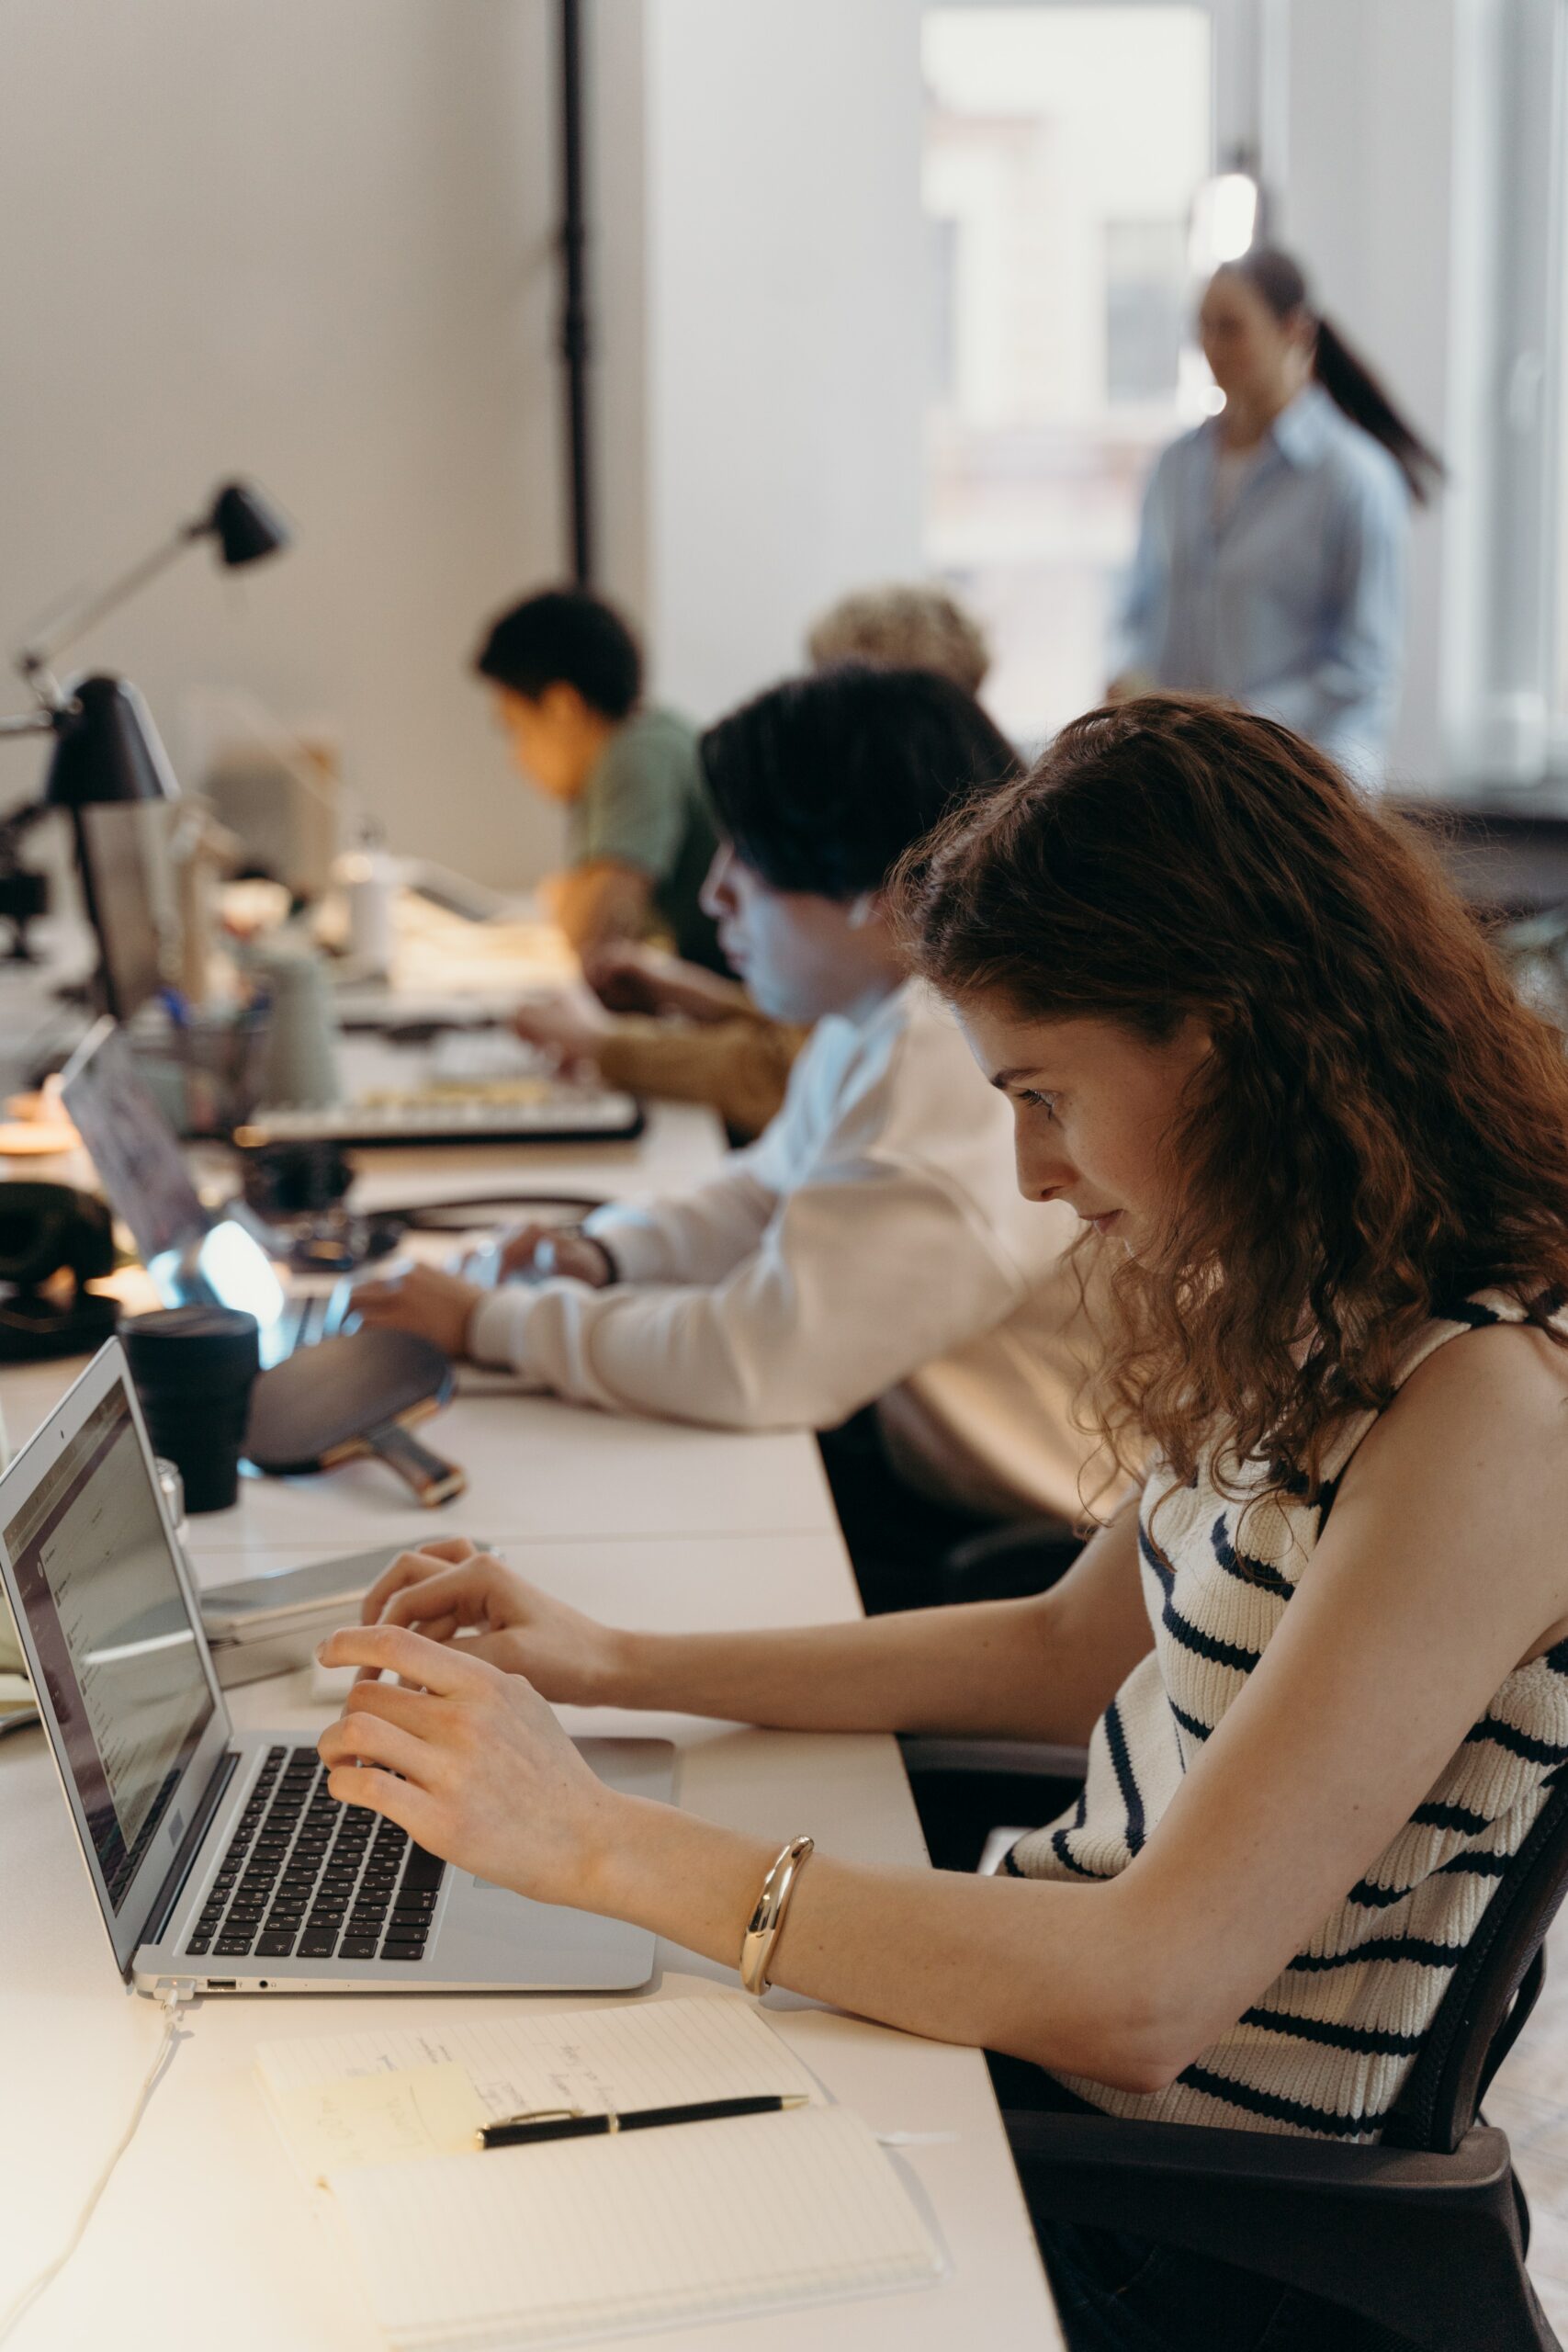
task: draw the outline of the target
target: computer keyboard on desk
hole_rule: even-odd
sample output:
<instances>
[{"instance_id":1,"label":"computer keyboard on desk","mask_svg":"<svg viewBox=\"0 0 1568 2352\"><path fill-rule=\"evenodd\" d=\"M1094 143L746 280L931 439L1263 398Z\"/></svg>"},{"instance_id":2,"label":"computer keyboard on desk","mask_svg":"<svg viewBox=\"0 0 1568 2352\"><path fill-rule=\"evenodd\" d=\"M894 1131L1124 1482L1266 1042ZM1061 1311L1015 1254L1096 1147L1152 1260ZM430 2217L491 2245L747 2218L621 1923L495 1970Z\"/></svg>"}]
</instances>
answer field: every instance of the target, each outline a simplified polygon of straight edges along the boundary
<instances>
[{"instance_id":1,"label":"computer keyboard on desk","mask_svg":"<svg viewBox=\"0 0 1568 2352\"><path fill-rule=\"evenodd\" d=\"M329 1142L363 1147L446 1143L562 1142L627 1139L638 1134L644 1122L640 1104L628 1093L556 1081L524 1081L465 1090L452 1088L371 1093L359 1100L321 1108L281 1106L260 1108L235 1134L236 1144L250 1148L283 1142Z\"/></svg>"}]
</instances>

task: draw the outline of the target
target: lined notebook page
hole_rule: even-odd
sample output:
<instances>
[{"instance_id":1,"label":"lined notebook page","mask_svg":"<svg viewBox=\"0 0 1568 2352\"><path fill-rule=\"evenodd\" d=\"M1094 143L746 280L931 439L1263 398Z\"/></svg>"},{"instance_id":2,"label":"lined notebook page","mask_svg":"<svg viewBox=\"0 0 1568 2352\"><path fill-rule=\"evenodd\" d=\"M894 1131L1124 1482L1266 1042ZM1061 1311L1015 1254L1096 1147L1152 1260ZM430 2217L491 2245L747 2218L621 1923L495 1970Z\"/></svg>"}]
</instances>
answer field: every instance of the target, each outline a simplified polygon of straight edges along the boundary
<instances>
[{"instance_id":1,"label":"lined notebook page","mask_svg":"<svg viewBox=\"0 0 1568 2352\"><path fill-rule=\"evenodd\" d=\"M814 2078L746 2000L728 1995L607 2006L571 2012L525 2012L492 2022L266 2043L257 2052L258 2072L270 2093L292 2090L334 2076L455 2063L467 2070L489 2118L497 2119L532 2109L568 2107L603 2112L768 2093L821 2095Z\"/></svg>"},{"instance_id":2,"label":"lined notebook page","mask_svg":"<svg viewBox=\"0 0 1568 2352\"><path fill-rule=\"evenodd\" d=\"M565 2343L581 2337L930 2284L941 2275L942 2258L889 2159L858 2116L820 2107L611 2138L425 2160L344 2173L333 2183L370 2305L391 2344L411 2352Z\"/></svg>"}]
</instances>

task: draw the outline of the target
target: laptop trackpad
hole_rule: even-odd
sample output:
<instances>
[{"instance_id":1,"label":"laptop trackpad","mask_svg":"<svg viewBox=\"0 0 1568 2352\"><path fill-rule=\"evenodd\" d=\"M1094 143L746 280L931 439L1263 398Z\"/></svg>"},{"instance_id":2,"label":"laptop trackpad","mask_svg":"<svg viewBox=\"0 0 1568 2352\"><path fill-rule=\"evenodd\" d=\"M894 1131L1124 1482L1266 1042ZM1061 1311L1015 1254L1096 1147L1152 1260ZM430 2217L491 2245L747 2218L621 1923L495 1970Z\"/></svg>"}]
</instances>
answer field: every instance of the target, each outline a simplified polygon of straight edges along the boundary
<instances>
[{"instance_id":1,"label":"laptop trackpad","mask_svg":"<svg viewBox=\"0 0 1568 2352\"><path fill-rule=\"evenodd\" d=\"M644 1985L653 1974L655 1939L644 1929L576 1910L543 1905L469 1873L453 1871L440 1929L430 1957L441 1982L508 1983L523 1987L624 1990ZM585 1759L607 1784L625 1793L667 1803L673 1789L675 1751L669 1742L646 1739L584 1738L578 1743Z\"/></svg>"}]
</instances>

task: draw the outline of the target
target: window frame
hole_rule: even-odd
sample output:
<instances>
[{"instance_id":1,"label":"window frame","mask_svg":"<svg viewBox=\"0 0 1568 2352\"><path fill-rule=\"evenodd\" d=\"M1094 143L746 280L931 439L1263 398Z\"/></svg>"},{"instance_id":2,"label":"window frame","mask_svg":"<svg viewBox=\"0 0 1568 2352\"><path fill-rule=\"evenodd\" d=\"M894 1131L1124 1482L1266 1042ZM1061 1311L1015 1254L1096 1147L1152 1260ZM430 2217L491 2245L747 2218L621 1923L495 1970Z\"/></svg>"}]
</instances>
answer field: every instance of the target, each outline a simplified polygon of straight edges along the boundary
<instances>
[{"instance_id":1,"label":"window frame","mask_svg":"<svg viewBox=\"0 0 1568 2352\"><path fill-rule=\"evenodd\" d=\"M1472 509L1467 552L1472 591L1463 600L1472 686L1454 712L1450 763L1456 783L1495 797L1568 782L1568 693L1560 707L1560 625L1568 618L1568 0L1495 0L1475 27L1469 122L1456 122L1455 207L1471 209L1474 228L1459 247L1463 289L1456 304L1462 409L1450 491Z\"/></svg>"}]
</instances>

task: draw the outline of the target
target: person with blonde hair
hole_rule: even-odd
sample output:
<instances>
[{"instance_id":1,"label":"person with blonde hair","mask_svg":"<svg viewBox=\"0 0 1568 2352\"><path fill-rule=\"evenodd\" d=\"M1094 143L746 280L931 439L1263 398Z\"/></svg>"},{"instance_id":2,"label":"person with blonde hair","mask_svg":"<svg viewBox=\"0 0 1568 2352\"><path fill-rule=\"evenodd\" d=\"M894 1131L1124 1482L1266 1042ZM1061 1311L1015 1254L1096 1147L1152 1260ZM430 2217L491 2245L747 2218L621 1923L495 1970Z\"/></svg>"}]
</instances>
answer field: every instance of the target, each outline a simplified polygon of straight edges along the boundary
<instances>
[{"instance_id":1,"label":"person with blonde hair","mask_svg":"<svg viewBox=\"0 0 1568 2352\"><path fill-rule=\"evenodd\" d=\"M813 667L821 669L852 660L887 667L922 669L948 677L972 695L978 695L991 665L990 649L979 624L948 590L938 583L892 583L850 593L818 616L807 631L807 650Z\"/></svg>"}]
</instances>

